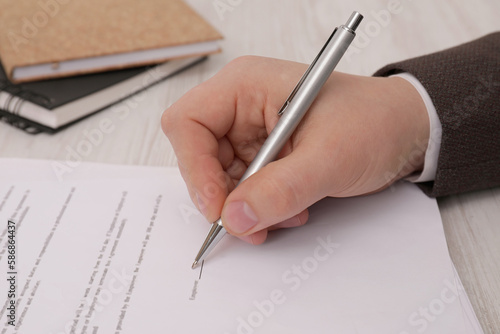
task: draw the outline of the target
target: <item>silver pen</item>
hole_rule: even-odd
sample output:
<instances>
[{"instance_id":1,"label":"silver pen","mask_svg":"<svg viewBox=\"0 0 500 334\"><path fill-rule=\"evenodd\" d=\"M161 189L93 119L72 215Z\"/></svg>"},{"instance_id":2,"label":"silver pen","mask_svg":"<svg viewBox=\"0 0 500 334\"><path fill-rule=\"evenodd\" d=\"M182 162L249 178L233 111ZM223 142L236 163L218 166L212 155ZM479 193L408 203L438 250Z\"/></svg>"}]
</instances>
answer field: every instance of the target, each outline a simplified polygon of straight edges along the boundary
<instances>
[{"instance_id":1,"label":"silver pen","mask_svg":"<svg viewBox=\"0 0 500 334\"><path fill-rule=\"evenodd\" d=\"M281 108L278 113L281 117L252 162L238 183L239 184L275 159L291 136L318 94L320 90L329 77L351 43L355 36L355 31L363 18L361 14L355 11L351 15L346 24L335 29L319 53L304 74ZM220 217L212 226L193 263L192 268L196 267L211 251L227 232L224 228Z\"/></svg>"}]
</instances>

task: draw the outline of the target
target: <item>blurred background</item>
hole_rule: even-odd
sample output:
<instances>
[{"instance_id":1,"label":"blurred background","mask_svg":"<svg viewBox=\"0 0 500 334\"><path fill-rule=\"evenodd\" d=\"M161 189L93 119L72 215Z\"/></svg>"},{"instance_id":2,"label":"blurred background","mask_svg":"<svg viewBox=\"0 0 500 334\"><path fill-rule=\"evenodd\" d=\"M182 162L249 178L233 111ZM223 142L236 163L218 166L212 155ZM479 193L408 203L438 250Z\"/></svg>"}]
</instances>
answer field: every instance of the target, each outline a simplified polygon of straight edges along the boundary
<instances>
[{"instance_id":1,"label":"blurred background","mask_svg":"<svg viewBox=\"0 0 500 334\"><path fill-rule=\"evenodd\" d=\"M6 157L65 159L68 151L66 146L74 147L85 137L85 133L97 127L101 119L108 118L116 125L99 146L84 156L82 160L116 163L156 165L175 165L175 157L171 154L169 143L160 131L159 123L161 113L188 90L213 75L232 59L244 55L257 55L310 63L334 28L345 21L354 9L366 16L358 31L358 35L347 54L338 65L337 70L354 74L369 75L388 63L433 52L468 41L500 29L500 2L495 0L439 2L428 0L413 1L407 0L370 1L366 0L346 1L312 0L215 0L211 1L187 0L189 4L223 35L222 53L213 55L205 62L122 103L82 121L55 135L42 134L31 136L0 122L0 155Z\"/></svg>"}]
</instances>

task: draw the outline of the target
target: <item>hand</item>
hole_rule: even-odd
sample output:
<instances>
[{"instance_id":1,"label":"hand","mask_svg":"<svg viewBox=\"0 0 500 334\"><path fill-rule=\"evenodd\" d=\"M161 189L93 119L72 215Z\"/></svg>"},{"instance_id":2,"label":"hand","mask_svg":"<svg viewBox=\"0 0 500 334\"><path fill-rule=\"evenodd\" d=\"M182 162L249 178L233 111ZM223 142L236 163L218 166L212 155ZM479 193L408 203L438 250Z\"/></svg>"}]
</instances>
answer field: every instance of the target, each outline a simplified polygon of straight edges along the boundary
<instances>
[{"instance_id":1,"label":"hand","mask_svg":"<svg viewBox=\"0 0 500 334\"><path fill-rule=\"evenodd\" d=\"M237 183L278 120L277 112L306 69L306 65L280 60L256 57L242 57L231 62L212 78L191 90L163 113L162 126L177 155L179 167L193 201L210 223L221 216L226 231L256 245L265 241L269 230L303 225L308 219L308 207L325 196L340 197L355 196L372 193L383 189L398 179L421 169L429 134L429 122L424 103L412 85L402 78L380 78L356 76L336 72L332 74L299 126L280 154L279 159L269 164L243 182L235 189Z\"/></svg>"}]
</instances>

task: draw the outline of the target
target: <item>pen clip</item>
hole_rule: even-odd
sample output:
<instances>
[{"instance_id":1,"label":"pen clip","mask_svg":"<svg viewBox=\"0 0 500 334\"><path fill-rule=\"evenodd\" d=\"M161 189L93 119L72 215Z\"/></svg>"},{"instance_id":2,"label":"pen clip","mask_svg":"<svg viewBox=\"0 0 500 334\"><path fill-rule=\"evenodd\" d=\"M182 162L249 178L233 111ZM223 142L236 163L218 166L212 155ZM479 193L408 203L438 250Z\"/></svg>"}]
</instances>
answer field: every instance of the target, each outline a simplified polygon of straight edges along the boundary
<instances>
[{"instance_id":1,"label":"pen clip","mask_svg":"<svg viewBox=\"0 0 500 334\"><path fill-rule=\"evenodd\" d=\"M316 57L310 65L297 84L278 112L278 116L281 116L284 112L292 100L303 83L304 82L322 54L332 38L335 34L338 28L335 28L333 32L328 39Z\"/></svg>"}]
</instances>

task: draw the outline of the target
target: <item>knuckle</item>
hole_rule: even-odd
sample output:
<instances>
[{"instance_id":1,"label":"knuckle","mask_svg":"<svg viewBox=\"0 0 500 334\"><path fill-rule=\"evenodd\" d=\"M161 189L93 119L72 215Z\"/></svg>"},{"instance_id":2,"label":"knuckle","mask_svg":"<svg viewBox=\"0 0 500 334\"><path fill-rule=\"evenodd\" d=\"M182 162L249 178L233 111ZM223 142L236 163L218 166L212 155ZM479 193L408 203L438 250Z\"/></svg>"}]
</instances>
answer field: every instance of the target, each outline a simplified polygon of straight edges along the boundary
<instances>
[{"instance_id":1,"label":"knuckle","mask_svg":"<svg viewBox=\"0 0 500 334\"><path fill-rule=\"evenodd\" d=\"M161 117L161 128L164 133L168 138L174 128L175 120L174 110L172 110L172 107L164 111Z\"/></svg>"},{"instance_id":2,"label":"knuckle","mask_svg":"<svg viewBox=\"0 0 500 334\"><path fill-rule=\"evenodd\" d=\"M231 65L247 65L254 62L256 57L255 56L247 55L243 55L245 56L240 56L230 61L232 62L228 63Z\"/></svg>"}]
</instances>

